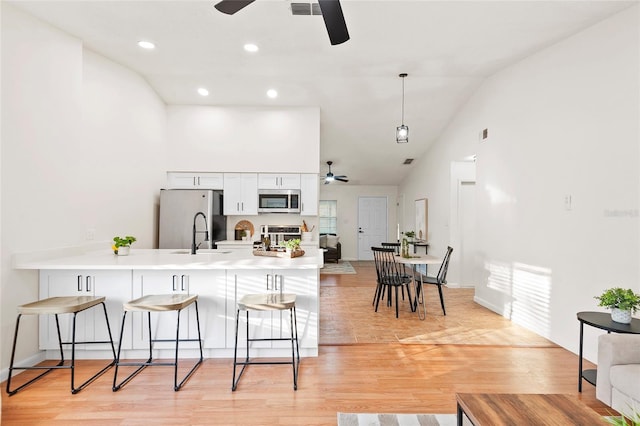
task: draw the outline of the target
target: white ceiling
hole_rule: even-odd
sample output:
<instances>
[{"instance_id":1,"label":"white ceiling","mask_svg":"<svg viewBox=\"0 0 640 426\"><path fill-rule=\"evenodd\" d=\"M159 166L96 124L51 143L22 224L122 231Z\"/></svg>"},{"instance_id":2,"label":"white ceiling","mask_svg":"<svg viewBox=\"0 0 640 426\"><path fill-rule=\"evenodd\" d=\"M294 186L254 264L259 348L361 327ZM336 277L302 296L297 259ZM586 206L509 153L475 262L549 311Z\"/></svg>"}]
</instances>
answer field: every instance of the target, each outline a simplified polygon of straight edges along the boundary
<instances>
[{"instance_id":1,"label":"white ceiling","mask_svg":"<svg viewBox=\"0 0 640 426\"><path fill-rule=\"evenodd\" d=\"M453 1L341 0L351 39L342 45L331 46L321 16L291 16L290 0L258 0L233 16L224 15L213 8L216 1L54 1L10 1L16 6L83 40L86 47L143 75L167 104L256 105L319 106L321 111L321 172L326 173L325 161L334 160L333 173L349 175L350 184L398 184L414 166L402 166L403 159L420 157L485 78L504 67L577 32L635 3L611 1ZM401 145L395 143L395 128L401 121L402 80L397 75L402 72L408 73L405 83L405 123L410 127L410 143ZM154 51L143 51L135 43L142 39L153 41L157 47ZM249 54L242 49L248 41L260 46L259 53ZM276 88L280 95L274 101L264 95L268 88ZM204 99L195 92L198 87L207 87L211 95Z\"/></svg>"}]
</instances>

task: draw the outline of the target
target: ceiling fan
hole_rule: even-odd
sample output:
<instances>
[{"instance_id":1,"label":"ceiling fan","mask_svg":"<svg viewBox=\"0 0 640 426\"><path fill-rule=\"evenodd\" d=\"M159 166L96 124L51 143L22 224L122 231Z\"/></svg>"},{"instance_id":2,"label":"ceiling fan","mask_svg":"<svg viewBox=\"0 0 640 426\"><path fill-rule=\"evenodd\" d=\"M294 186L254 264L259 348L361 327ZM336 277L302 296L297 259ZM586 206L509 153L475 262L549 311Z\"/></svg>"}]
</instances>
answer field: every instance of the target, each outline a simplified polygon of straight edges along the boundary
<instances>
[{"instance_id":1,"label":"ceiling fan","mask_svg":"<svg viewBox=\"0 0 640 426\"><path fill-rule=\"evenodd\" d=\"M317 0L320 8L330 40L331 45L337 45L345 42L350 39L339 0ZM221 12L226 14L233 15L256 0L221 0L214 7Z\"/></svg>"},{"instance_id":2,"label":"ceiling fan","mask_svg":"<svg viewBox=\"0 0 640 426\"><path fill-rule=\"evenodd\" d=\"M334 175L331 171L331 165L334 163L331 161L327 161L328 167L329 165L329 170L325 177L325 179L324 184L328 184L333 181L349 182L348 181L347 176L341 175Z\"/></svg>"}]
</instances>

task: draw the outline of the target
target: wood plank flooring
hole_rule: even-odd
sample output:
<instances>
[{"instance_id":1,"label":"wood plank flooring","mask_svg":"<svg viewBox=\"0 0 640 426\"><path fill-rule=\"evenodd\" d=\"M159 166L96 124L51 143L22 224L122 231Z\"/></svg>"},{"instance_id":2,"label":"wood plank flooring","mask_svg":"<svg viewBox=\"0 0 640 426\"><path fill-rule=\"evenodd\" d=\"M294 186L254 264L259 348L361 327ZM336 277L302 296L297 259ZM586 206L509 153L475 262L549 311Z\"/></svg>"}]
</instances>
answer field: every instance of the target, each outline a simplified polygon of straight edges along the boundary
<instances>
[{"instance_id":1,"label":"wood plank flooring","mask_svg":"<svg viewBox=\"0 0 640 426\"><path fill-rule=\"evenodd\" d=\"M248 368L235 393L230 391L232 366L230 359L207 359L180 392L172 391L172 368L153 367L142 372L118 393L111 392L112 370L77 395L69 394L69 371L53 372L44 379L10 398L2 389L2 425L78 425L82 424L133 425L336 425L336 412L456 413L455 392L530 393L560 393L572 395L603 415L608 413L607 407L595 399L595 388L585 382L582 395L577 393L577 356L477 305L472 300L474 291L466 289L447 289L445 295L447 317L442 315L436 289L429 289L427 296L428 320L420 322L404 303L399 319L395 319L395 310L382 305L376 314L371 305L375 283L375 272L371 262L352 262L358 274L352 275L321 275L320 355L316 358L302 358L298 391L292 389L290 366L253 366ZM78 381L103 362L79 361Z\"/></svg>"}]
</instances>

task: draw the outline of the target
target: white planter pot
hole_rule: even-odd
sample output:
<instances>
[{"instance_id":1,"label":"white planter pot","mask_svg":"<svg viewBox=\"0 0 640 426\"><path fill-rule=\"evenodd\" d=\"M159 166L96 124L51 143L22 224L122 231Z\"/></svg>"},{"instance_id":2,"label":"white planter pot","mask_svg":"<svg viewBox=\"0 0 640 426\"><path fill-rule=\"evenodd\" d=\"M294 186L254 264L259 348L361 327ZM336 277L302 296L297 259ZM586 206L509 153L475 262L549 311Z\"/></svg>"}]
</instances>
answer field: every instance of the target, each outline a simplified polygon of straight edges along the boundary
<instances>
[{"instance_id":1,"label":"white planter pot","mask_svg":"<svg viewBox=\"0 0 640 426\"><path fill-rule=\"evenodd\" d=\"M117 255L120 256L125 256L129 255L130 251L130 247L126 246L124 247L120 247L117 249L118 251Z\"/></svg>"},{"instance_id":2,"label":"white planter pot","mask_svg":"<svg viewBox=\"0 0 640 426\"><path fill-rule=\"evenodd\" d=\"M611 317L614 322L623 323L623 324L627 324L631 323L632 316L631 315L631 310L623 310L615 308L612 308L611 313Z\"/></svg>"}]
</instances>

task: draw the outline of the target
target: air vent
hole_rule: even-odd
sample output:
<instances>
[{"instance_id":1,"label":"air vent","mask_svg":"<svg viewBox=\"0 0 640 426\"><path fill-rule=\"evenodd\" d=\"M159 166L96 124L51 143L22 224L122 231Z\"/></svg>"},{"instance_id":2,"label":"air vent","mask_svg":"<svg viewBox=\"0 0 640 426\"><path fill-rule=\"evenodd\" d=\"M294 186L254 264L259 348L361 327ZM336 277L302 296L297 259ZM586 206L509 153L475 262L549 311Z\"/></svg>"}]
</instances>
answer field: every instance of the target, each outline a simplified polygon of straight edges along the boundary
<instances>
[{"instance_id":1,"label":"air vent","mask_svg":"<svg viewBox=\"0 0 640 426\"><path fill-rule=\"evenodd\" d=\"M412 163L415 160L412 158L409 158L405 159L403 163L404 165L408 165Z\"/></svg>"},{"instance_id":2,"label":"air vent","mask_svg":"<svg viewBox=\"0 0 640 426\"><path fill-rule=\"evenodd\" d=\"M297 2L295 3L291 3L291 7L292 15L322 15L320 8L318 3L301 3Z\"/></svg>"}]
</instances>

